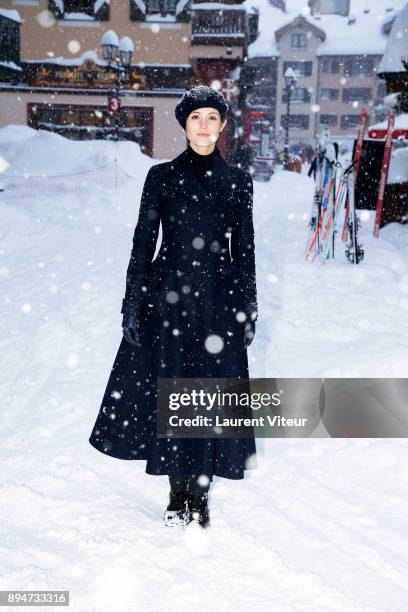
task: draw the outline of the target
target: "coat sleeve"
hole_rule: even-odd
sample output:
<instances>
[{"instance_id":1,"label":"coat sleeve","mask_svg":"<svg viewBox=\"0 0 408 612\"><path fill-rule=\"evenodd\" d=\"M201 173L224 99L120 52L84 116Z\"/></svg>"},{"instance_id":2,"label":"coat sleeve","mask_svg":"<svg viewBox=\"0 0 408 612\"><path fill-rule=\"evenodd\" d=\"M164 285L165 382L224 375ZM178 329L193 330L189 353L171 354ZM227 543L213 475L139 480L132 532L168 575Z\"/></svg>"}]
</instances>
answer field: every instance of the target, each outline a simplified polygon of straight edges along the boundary
<instances>
[{"instance_id":1,"label":"coat sleeve","mask_svg":"<svg viewBox=\"0 0 408 612\"><path fill-rule=\"evenodd\" d=\"M255 247L254 237L253 214L253 183L252 176L246 171L239 190L238 222L231 235L231 254L233 261L237 263L240 272L241 288L245 310L247 317L253 320L258 319L258 310L256 280Z\"/></svg>"},{"instance_id":2,"label":"coat sleeve","mask_svg":"<svg viewBox=\"0 0 408 612\"><path fill-rule=\"evenodd\" d=\"M160 222L160 179L156 167L152 165L147 174L142 193L137 224L134 231L132 250L126 276L126 290L121 309L121 314L139 314L141 299L147 278L148 268L154 256Z\"/></svg>"}]
</instances>

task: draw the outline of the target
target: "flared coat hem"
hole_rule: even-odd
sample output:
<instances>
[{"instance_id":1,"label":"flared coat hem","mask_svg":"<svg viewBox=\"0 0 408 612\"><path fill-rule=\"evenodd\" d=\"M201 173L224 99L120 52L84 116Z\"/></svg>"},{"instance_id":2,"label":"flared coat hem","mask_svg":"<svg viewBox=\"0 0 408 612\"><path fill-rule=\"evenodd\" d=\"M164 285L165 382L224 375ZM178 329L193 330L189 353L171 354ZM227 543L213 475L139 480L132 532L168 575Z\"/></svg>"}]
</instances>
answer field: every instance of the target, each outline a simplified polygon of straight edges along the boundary
<instances>
[{"instance_id":1,"label":"flared coat hem","mask_svg":"<svg viewBox=\"0 0 408 612\"><path fill-rule=\"evenodd\" d=\"M256 449L253 454L249 454L253 465L244 467L237 475L215 467L212 473L207 474L211 482L213 477L213 476L233 480L240 480L244 479L246 471L258 469L257 462ZM149 461L146 457L135 456L131 458L128 454L115 452L106 452L102 447L95 443L94 439L92 436L88 439L90 444L103 455L118 459L132 461ZM145 473L149 475L164 475L179 474L181 470L170 470L166 467L154 469L149 469L149 467L146 463L145 469ZM202 468L198 465L190 469L190 473L203 473ZM255 445L255 439L251 440Z\"/></svg>"}]
</instances>

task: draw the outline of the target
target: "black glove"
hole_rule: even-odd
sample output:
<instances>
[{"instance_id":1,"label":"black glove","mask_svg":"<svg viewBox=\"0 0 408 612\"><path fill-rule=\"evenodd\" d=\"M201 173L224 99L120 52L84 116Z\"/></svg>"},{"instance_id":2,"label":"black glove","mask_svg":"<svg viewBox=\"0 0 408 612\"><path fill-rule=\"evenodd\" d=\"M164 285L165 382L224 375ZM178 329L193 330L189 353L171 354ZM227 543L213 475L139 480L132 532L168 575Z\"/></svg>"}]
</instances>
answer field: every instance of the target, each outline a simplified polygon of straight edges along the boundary
<instances>
[{"instance_id":1,"label":"black glove","mask_svg":"<svg viewBox=\"0 0 408 612\"><path fill-rule=\"evenodd\" d=\"M132 314L126 314L123 316L122 327L123 335L127 342L139 347L141 346L140 337L140 321L136 315Z\"/></svg>"},{"instance_id":2,"label":"black glove","mask_svg":"<svg viewBox=\"0 0 408 612\"><path fill-rule=\"evenodd\" d=\"M244 348L248 348L252 342L255 334L255 320L248 319L245 324L244 331Z\"/></svg>"}]
</instances>

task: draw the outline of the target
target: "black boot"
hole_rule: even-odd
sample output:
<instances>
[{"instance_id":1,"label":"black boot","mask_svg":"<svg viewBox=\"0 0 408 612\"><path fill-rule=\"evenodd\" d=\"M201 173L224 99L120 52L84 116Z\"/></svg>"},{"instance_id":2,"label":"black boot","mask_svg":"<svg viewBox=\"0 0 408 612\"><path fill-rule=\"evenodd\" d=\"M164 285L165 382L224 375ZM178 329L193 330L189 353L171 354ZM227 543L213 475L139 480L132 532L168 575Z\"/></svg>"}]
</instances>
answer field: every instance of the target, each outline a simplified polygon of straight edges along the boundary
<instances>
[{"instance_id":1,"label":"black boot","mask_svg":"<svg viewBox=\"0 0 408 612\"><path fill-rule=\"evenodd\" d=\"M166 526L180 526L186 524L188 512L188 494L189 476L181 474L169 474L170 494L170 501L164 514L164 522Z\"/></svg>"},{"instance_id":2,"label":"black boot","mask_svg":"<svg viewBox=\"0 0 408 612\"><path fill-rule=\"evenodd\" d=\"M208 501L208 493L204 493L198 496L196 495L189 494L188 503L188 509L187 524L188 524L194 521L203 528L206 528L210 526L209 516Z\"/></svg>"},{"instance_id":3,"label":"black boot","mask_svg":"<svg viewBox=\"0 0 408 612\"><path fill-rule=\"evenodd\" d=\"M188 493L185 489L170 490L170 501L164 514L164 522L166 526L180 526L185 525L188 519Z\"/></svg>"}]
</instances>

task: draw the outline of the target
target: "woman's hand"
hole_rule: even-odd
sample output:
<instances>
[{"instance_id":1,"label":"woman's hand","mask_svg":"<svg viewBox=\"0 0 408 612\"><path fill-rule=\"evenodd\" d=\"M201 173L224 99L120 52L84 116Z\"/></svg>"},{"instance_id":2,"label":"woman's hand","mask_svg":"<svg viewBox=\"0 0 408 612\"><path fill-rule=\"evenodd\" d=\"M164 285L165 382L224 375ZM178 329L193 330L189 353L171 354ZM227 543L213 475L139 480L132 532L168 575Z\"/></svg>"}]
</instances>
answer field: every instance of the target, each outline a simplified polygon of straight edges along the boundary
<instances>
[{"instance_id":1,"label":"woman's hand","mask_svg":"<svg viewBox=\"0 0 408 612\"><path fill-rule=\"evenodd\" d=\"M137 315L126 314L123 316L122 327L123 335L127 342L134 345L139 347L141 346L140 337L140 321L137 317Z\"/></svg>"},{"instance_id":2,"label":"woman's hand","mask_svg":"<svg viewBox=\"0 0 408 612\"><path fill-rule=\"evenodd\" d=\"M244 334L244 348L248 348L252 342L253 339L255 334L255 320L249 320L245 323Z\"/></svg>"}]
</instances>

